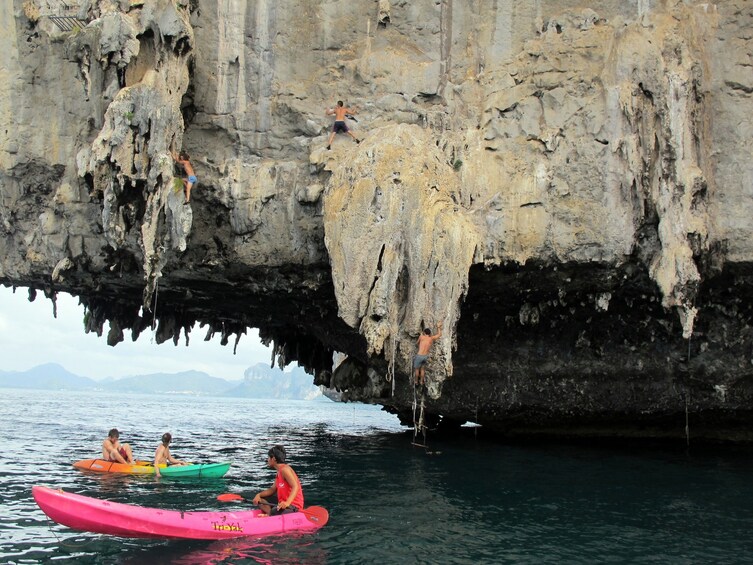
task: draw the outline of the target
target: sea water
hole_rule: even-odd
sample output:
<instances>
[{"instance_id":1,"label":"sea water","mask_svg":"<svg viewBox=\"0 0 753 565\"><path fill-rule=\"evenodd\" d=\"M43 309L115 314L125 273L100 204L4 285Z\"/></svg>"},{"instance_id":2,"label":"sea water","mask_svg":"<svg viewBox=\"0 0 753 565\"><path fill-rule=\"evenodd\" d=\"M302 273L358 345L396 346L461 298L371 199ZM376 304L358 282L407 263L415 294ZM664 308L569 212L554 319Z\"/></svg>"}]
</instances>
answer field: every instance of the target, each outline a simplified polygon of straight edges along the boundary
<instances>
[{"instance_id":1,"label":"sea water","mask_svg":"<svg viewBox=\"0 0 753 565\"><path fill-rule=\"evenodd\" d=\"M712 450L668 444L658 447L597 446L558 444L511 444L475 438L471 432L450 441L427 437L428 449L412 446L412 433L379 407L318 401L267 400L12 390L0 390L0 563L161 563L194 564L216 563L323 564L380 563L740 563L753 561L753 455L749 449L726 447ZM124 539L74 531L51 522L33 502L31 486L44 485L107 500L175 510L218 510L227 506L215 499L220 493L237 492L249 498L271 485L275 472L265 466L267 449L276 443L285 444L291 464L302 480L307 504L325 506L331 514L327 526L313 534L214 541L179 541ZM163 432L170 431L174 439L171 448L175 457L196 462L233 461L229 473L220 480L174 480L122 475L96 475L71 468L72 461L99 456L101 443L110 427L117 427L138 458L151 458Z\"/></svg>"}]
</instances>

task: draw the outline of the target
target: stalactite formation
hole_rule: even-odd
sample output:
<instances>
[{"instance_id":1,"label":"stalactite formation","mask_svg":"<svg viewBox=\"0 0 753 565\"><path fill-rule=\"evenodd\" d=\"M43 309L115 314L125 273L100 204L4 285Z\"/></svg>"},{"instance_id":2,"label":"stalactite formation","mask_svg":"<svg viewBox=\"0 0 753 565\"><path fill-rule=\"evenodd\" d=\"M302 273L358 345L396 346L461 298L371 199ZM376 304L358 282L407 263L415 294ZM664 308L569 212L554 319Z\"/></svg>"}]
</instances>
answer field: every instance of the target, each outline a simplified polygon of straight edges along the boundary
<instances>
[{"instance_id":1,"label":"stalactite formation","mask_svg":"<svg viewBox=\"0 0 753 565\"><path fill-rule=\"evenodd\" d=\"M273 350L271 363L300 363L342 399L379 403L412 426L414 406L411 364L419 332L443 322L445 331L431 353L421 430L452 430L469 420L502 434L689 438L749 440L753 401L753 204L750 198L753 92L750 76L753 11L748 2L506 2L287 2L190 2L97 0L70 7L81 26L63 30L48 3L9 3L1 8L0 155L0 283L45 293L73 292L85 308L84 327L114 343L149 332L157 342L187 342L197 324L208 338L236 344L252 326ZM341 99L359 112L346 120L361 143L339 134L327 149L331 123L323 111ZM187 149L199 180L186 206L171 152Z\"/></svg>"}]
</instances>

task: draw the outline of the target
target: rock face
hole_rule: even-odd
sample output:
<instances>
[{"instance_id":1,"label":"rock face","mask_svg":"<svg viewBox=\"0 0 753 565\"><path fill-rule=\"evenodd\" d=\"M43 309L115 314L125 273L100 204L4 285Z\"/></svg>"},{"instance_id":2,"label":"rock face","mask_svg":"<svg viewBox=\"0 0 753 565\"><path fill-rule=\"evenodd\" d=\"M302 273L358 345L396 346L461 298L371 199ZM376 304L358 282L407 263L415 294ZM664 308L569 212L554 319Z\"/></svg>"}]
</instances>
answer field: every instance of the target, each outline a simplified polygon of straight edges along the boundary
<instances>
[{"instance_id":1,"label":"rock face","mask_svg":"<svg viewBox=\"0 0 753 565\"><path fill-rule=\"evenodd\" d=\"M711 3L677 0L512 2L391 1L99 0L68 7L53 1L15 0L0 7L0 117L0 283L42 290L52 299L59 290L79 295L87 310L86 328L101 334L107 320L111 345L154 326L158 341L181 339L199 321L225 342L256 326L282 365L296 360L346 399L379 403L412 424L414 402L424 403L426 425L449 430L469 420L500 433L749 440L753 421L752 234L753 138L753 6L744 0ZM445 330L431 352L427 391L413 392L411 373L418 335L442 322ZM331 121L323 113L340 99L359 110L347 123L361 143L339 134L326 150ZM183 171L174 167L171 152L187 150L198 178L191 205L183 205Z\"/></svg>"}]
</instances>

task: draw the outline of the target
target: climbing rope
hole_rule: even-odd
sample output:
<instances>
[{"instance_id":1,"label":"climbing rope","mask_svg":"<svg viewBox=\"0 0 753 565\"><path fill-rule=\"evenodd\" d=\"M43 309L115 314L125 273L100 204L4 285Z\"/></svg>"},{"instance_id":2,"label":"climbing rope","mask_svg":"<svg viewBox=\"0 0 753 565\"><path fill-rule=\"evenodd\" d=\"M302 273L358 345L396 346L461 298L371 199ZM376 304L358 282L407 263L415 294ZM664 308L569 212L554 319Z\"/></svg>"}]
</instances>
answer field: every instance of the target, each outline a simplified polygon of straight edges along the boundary
<instances>
[{"instance_id":1,"label":"climbing rope","mask_svg":"<svg viewBox=\"0 0 753 565\"><path fill-rule=\"evenodd\" d=\"M154 304L152 312L152 319L151 328L152 334L151 338L151 342L153 345L155 341L156 323L156 317L158 297L159 287L159 278L155 281L154 298Z\"/></svg>"},{"instance_id":2,"label":"climbing rope","mask_svg":"<svg viewBox=\"0 0 753 565\"><path fill-rule=\"evenodd\" d=\"M424 422L424 410L425 406L424 399L424 394L422 393L421 397L421 401L419 418L419 422L418 424L422 434L423 440L423 446L425 447L427 446L426 439L426 426Z\"/></svg>"},{"instance_id":3,"label":"climbing rope","mask_svg":"<svg viewBox=\"0 0 753 565\"><path fill-rule=\"evenodd\" d=\"M476 402L475 411L475 416L474 425L475 423L474 430L474 439L477 439L478 421L478 405Z\"/></svg>"},{"instance_id":4,"label":"climbing rope","mask_svg":"<svg viewBox=\"0 0 753 565\"><path fill-rule=\"evenodd\" d=\"M687 389L685 391L685 426L686 444L689 448L690 443L689 420L689 410L688 412L689 395Z\"/></svg>"},{"instance_id":5,"label":"climbing rope","mask_svg":"<svg viewBox=\"0 0 753 565\"><path fill-rule=\"evenodd\" d=\"M686 385L684 392L685 408L685 426L686 446L689 447L690 445L689 416L689 393ZM691 351L691 343L693 332L692 329L687 339L687 343L688 347L687 352L687 361L688 371L690 371ZM691 306L691 309L695 309L695 297Z\"/></svg>"},{"instance_id":6,"label":"climbing rope","mask_svg":"<svg viewBox=\"0 0 753 565\"><path fill-rule=\"evenodd\" d=\"M391 382L391 396L394 397L395 393L395 364L397 339L396 338L397 329L394 323L391 328L391 359L388 368L387 377L387 382Z\"/></svg>"},{"instance_id":7,"label":"climbing rope","mask_svg":"<svg viewBox=\"0 0 753 565\"><path fill-rule=\"evenodd\" d=\"M417 422L416 418L417 402L416 391L414 386L413 393L413 400L412 404L413 418L413 423L414 433L413 437L415 442L417 431Z\"/></svg>"},{"instance_id":8,"label":"climbing rope","mask_svg":"<svg viewBox=\"0 0 753 565\"><path fill-rule=\"evenodd\" d=\"M418 399L416 391L416 387L414 387L413 394L413 401L412 405L413 411L413 423L414 431L412 444L416 446L427 448L426 439L426 427L424 423L425 397L423 392L421 393L420 402L420 406L418 403ZM423 443L418 443L417 440L419 433L422 433ZM418 420L416 417L416 412L418 409Z\"/></svg>"}]
</instances>

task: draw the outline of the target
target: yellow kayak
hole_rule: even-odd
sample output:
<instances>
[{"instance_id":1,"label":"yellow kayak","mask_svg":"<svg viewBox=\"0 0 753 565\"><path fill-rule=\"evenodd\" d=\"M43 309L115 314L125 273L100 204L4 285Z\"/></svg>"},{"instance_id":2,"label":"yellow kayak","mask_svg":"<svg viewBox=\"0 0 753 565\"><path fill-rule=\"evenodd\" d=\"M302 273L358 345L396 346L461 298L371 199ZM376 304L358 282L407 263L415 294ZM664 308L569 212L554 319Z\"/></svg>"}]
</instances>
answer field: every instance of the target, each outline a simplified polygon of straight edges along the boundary
<instances>
[{"instance_id":1,"label":"yellow kayak","mask_svg":"<svg viewBox=\"0 0 753 565\"><path fill-rule=\"evenodd\" d=\"M214 463L194 464L167 466L163 464L159 466L161 475L168 477L191 478L219 478L226 474L231 464L229 461L221 463ZM74 462L73 466L78 469L102 473L113 473L136 474L154 474L154 467L151 462L143 461L137 461L133 464L126 464L98 459L91 459Z\"/></svg>"},{"instance_id":2,"label":"yellow kayak","mask_svg":"<svg viewBox=\"0 0 753 565\"><path fill-rule=\"evenodd\" d=\"M104 473L146 474L154 474L154 467L151 462L143 461L137 461L133 464L127 464L99 459L89 459L75 462L73 466L78 469ZM164 464L159 467L164 467Z\"/></svg>"}]
</instances>

